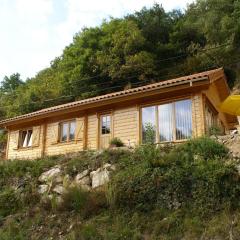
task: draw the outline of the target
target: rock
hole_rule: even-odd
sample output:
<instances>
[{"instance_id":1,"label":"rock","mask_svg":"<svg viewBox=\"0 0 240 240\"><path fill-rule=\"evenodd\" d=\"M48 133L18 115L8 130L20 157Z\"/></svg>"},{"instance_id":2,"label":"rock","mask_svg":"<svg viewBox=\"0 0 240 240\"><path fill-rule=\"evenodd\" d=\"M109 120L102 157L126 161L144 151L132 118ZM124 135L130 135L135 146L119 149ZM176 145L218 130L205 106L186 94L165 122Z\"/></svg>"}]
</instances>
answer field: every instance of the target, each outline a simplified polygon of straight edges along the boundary
<instances>
[{"instance_id":1,"label":"rock","mask_svg":"<svg viewBox=\"0 0 240 240\"><path fill-rule=\"evenodd\" d=\"M110 174L108 170L106 169L102 169L100 168L95 171L92 171L90 174L91 179L92 177L92 188L96 188L105 184L108 182L109 182L109 176Z\"/></svg>"},{"instance_id":2,"label":"rock","mask_svg":"<svg viewBox=\"0 0 240 240\"><path fill-rule=\"evenodd\" d=\"M82 172L76 175L75 180L77 182L88 175L89 175L89 171L90 172L87 168L87 170L85 170Z\"/></svg>"},{"instance_id":3,"label":"rock","mask_svg":"<svg viewBox=\"0 0 240 240\"><path fill-rule=\"evenodd\" d=\"M65 193L66 191L66 189L61 185L56 185L53 189L52 191L61 195Z\"/></svg>"},{"instance_id":4,"label":"rock","mask_svg":"<svg viewBox=\"0 0 240 240\"><path fill-rule=\"evenodd\" d=\"M43 194L47 192L49 188L50 187L46 184L41 184L43 185L39 185L38 188L38 192L39 194Z\"/></svg>"},{"instance_id":5,"label":"rock","mask_svg":"<svg viewBox=\"0 0 240 240\"><path fill-rule=\"evenodd\" d=\"M106 163L103 165L103 169L108 169L106 170L112 171L110 170L115 171L116 170L116 166L108 163Z\"/></svg>"},{"instance_id":6,"label":"rock","mask_svg":"<svg viewBox=\"0 0 240 240\"><path fill-rule=\"evenodd\" d=\"M88 185L80 185L80 188L86 191L90 191L91 189L92 188Z\"/></svg>"},{"instance_id":7,"label":"rock","mask_svg":"<svg viewBox=\"0 0 240 240\"><path fill-rule=\"evenodd\" d=\"M62 181L61 172L60 166L56 166L47 171L41 174L38 180L41 182L46 182L55 180L57 182Z\"/></svg>"},{"instance_id":8,"label":"rock","mask_svg":"<svg viewBox=\"0 0 240 240\"><path fill-rule=\"evenodd\" d=\"M111 165L110 170L115 171L116 169L116 165Z\"/></svg>"},{"instance_id":9,"label":"rock","mask_svg":"<svg viewBox=\"0 0 240 240\"><path fill-rule=\"evenodd\" d=\"M99 168L95 171L90 172L90 178L92 179L94 174L95 174L101 171L101 168Z\"/></svg>"},{"instance_id":10,"label":"rock","mask_svg":"<svg viewBox=\"0 0 240 240\"><path fill-rule=\"evenodd\" d=\"M110 169L112 165L108 163L106 163L103 165L103 169L105 169L109 170Z\"/></svg>"},{"instance_id":11,"label":"rock","mask_svg":"<svg viewBox=\"0 0 240 240\"><path fill-rule=\"evenodd\" d=\"M78 184L81 185L90 185L91 184L91 180L89 176L87 176L75 182Z\"/></svg>"}]
</instances>

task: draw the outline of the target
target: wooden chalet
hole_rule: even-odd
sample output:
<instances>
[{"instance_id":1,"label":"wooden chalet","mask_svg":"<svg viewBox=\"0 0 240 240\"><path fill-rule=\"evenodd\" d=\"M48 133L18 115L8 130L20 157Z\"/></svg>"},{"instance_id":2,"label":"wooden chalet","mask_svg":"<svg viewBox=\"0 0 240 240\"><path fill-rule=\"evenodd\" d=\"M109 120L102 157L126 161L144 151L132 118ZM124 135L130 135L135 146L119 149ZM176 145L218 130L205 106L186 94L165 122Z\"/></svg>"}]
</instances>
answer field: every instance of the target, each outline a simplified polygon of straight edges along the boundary
<instances>
[{"instance_id":1,"label":"wooden chalet","mask_svg":"<svg viewBox=\"0 0 240 240\"><path fill-rule=\"evenodd\" d=\"M122 140L125 145L131 147L150 141L155 143L176 142L181 142L208 133L211 128L216 126L224 132L234 128L237 123L236 117L221 112L219 107L222 101L227 98L230 94L223 68L213 70L147 85L139 87L60 105L44 109L27 114L4 120L0 122L0 127L8 130L8 139L6 153L6 159L30 159L53 155L63 154L81 151L90 149L94 150L108 148L110 140L116 137Z\"/></svg>"}]
</instances>

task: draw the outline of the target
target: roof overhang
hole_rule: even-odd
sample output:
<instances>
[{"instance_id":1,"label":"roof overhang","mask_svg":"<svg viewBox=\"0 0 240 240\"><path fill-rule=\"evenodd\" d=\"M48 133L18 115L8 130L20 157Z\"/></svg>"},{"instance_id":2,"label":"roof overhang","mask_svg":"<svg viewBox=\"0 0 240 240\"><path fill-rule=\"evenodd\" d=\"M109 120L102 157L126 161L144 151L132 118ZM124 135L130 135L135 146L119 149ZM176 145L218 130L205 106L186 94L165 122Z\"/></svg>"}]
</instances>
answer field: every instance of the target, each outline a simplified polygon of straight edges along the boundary
<instances>
[{"instance_id":1,"label":"roof overhang","mask_svg":"<svg viewBox=\"0 0 240 240\"><path fill-rule=\"evenodd\" d=\"M187 89L190 91L194 89L202 87L204 85L206 86L210 84L210 78L206 75L200 75L198 76L189 78L189 77L174 79L157 83L151 84L141 87L131 89L114 93L104 95L83 100L65 104L41 110L27 114L4 120L0 121L0 127L4 127L6 128L9 126L25 123L33 121L51 117L64 114L65 113L69 113L82 111L97 107L104 106L111 104L123 102L155 95L174 91L183 89Z\"/></svg>"}]
</instances>

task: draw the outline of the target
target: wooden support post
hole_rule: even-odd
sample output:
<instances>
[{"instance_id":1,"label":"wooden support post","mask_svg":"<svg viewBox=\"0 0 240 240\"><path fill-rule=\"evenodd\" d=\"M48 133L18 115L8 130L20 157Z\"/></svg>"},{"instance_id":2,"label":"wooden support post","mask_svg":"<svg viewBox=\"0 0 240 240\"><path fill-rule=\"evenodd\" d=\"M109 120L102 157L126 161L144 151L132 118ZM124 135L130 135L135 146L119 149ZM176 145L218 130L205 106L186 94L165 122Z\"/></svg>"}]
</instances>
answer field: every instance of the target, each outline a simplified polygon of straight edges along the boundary
<instances>
[{"instance_id":1,"label":"wooden support post","mask_svg":"<svg viewBox=\"0 0 240 240\"><path fill-rule=\"evenodd\" d=\"M6 148L5 157L4 156L5 160L8 160L9 144L10 138L10 132L11 131L7 130L7 136L8 134L7 139L7 144Z\"/></svg>"},{"instance_id":2,"label":"wooden support post","mask_svg":"<svg viewBox=\"0 0 240 240\"><path fill-rule=\"evenodd\" d=\"M41 146L42 144L41 149L41 158L45 157L45 153L46 143L46 139L47 125L45 122L42 126L43 130L42 128L42 142Z\"/></svg>"},{"instance_id":3,"label":"wooden support post","mask_svg":"<svg viewBox=\"0 0 240 240\"><path fill-rule=\"evenodd\" d=\"M83 150L87 150L88 146L88 115L85 115L84 118L84 130L83 145Z\"/></svg>"}]
</instances>

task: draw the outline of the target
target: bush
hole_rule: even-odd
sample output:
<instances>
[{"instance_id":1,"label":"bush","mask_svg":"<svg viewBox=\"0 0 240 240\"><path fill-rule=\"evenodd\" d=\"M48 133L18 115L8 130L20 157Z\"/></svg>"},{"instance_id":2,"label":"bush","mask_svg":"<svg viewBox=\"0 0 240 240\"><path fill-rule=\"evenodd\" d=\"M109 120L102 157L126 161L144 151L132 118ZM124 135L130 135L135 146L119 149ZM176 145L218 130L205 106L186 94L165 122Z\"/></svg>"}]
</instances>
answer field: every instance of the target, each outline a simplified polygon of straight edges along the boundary
<instances>
[{"instance_id":1,"label":"bush","mask_svg":"<svg viewBox=\"0 0 240 240\"><path fill-rule=\"evenodd\" d=\"M13 189L11 188L4 188L6 189L1 189L0 196L0 217L2 218L14 213L18 211L22 206L22 202L20 196L20 194Z\"/></svg>"},{"instance_id":2,"label":"bush","mask_svg":"<svg viewBox=\"0 0 240 240\"><path fill-rule=\"evenodd\" d=\"M119 147L123 147L124 145L124 144L121 139L120 139L116 137L110 140L110 146Z\"/></svg>"},{"instance_id":3,"label":"bush","mask_svg":"<svg viewBox=\"0 0 240 240\"><path fill-rule=\"evenodd\" d=\"M86 191L78 187L71 187L73 188L69 188L67 192L63 195L63 199L62 208L65 210L78 212L82 215L81 216L85 218L95 214L99 213L100 210L106 208L106 201L105 194L102 192L92 192Z\"/></svg>"},{"instance_id":4,"label":"bush","mask_svg":"<svg viewBox=\"0 0 240 240\"><path fill-rule=\"evenodd\" d=\"M223 132L219 126L214 126L216 125L212 126L209 128L209 135L212 136L210 135L215 135L216 136L217 135L221 135Z\"/></svg>"},{"instance_id":5,"label":"bush","mask_svg":"<svg viewBox=\"0 0 240 240\"><path fill-rule=\"evenodd\" d=\"M213 139L206 137L201 137L199 138L193 139L182 145L179 149L184 151L190 154L194 155L198 155L204 159L204 160L213 159L222 159L227 157L229 152L229 151L224 145L219 143Z\"/></svg>"},{"instance_id":6,"label":"bush","mask_svg":"<svg viewBox=\"0 0 240 240\"><path fill-rule=\"evenodd\" d=\"M143 211L149 211L155 206L169 209L192 208L192 211L199 215L206 215L212 212L215 212L226 207L235 208L239 205L237 200L240 196L240 188L239 186L240 180L233 165L228 165L223 161L218 160L227 156L228 151L224 146L211 139L205 138L198 138L178 146L169 151L162 151L161 148L157 148L153 145L148 145L138 148L132 157L137 159L134 164L128 166L128 168L124 168L114 176L109 186L107 195L110 206L117 208L122 208L131 210L135 209ZM195 155L200 156L196 162Z\"/></svg>"}]
</instances>

